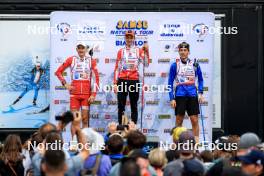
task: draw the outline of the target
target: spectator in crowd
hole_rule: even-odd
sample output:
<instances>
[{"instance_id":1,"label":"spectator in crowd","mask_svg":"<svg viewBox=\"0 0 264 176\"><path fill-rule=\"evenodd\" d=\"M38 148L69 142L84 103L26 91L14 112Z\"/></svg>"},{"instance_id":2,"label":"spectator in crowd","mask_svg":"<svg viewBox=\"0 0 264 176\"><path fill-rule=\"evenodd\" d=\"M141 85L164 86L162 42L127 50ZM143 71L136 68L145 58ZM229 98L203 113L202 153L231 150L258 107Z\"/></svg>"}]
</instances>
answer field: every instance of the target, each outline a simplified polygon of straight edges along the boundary
<instances>
[{"instance_id":1,"label":"spectator in crowd","mask_svg":"<svg viewBox=\"0 0 264 176\"><path fill-rule=\"evenodd\" d=\"M180 154L179 159L178 159L167 164L164 170L164 176L181 176L181 174L190 175L194 174L195 175L200 175L201 173L204 174L204 168L202 162L197 159L195 155L195 138L192 132L190 131L185 131L181 133L179 137L178 146L177 151L178 149ZM183 161L188 160L188 163ZM195 165L194 168L190 166ZM188 168L185 168L185 164L186 166ZM197 170L194 169L197 167Z\"/></svg>"},{"instance_id":2,"label":"spectator in crowd","mask_svg":"<svg viewBox=\"0 0 264 176\"><path fill-rule=\"evenodd\" d=\"M242 135L238 144L238 149L237 156L241 156L246 155L249 149L254 148L258 145L259 145L261 141L260 140L258 136L254 133L250 132L248 132Z\"/></svg>"},{"instance_id":3,"label":"spectator in crowd","mask_svg":"<svg viewBox=\"0 0 264 176\"><path fill-rule=\"evenodd\" d=\"M264 170L263 166L264 164L264 153L258 150L252 150L251 152L243 156L239 156L239 158L242 163L242 171L250 176L264 176Z\"/></svg>"},{"instance_id":4,"label":"spectator in crowd","mask_svg":"<svg viewBox=\"0 0 264 176\"><path fill-rule=\"evenodd\" d=\"M117 133L110 135L107 145L107 148L112 165L113 166L120 161L122 161L120 160L125 157L124 156L122 153L124 145L124 143L123 139L121 135Z\"/></svg>"},{"instance_id":5,"label":"spectator in crowd","mask_svg":"<svg viewBox=\"0 0 264 176\"><path fill-rule=\"evenodd\" d=\"M54 124L47 122L49 123L47 123L43 125L39 128L39 132L43 140L44 138L45 140L46 135L53 131L56 131L57 129L57 128Z\"/></svg>"},{"instance_id":6,"label":"spectator in crowd","mask_svg":"<svg viewBox=\"0 0 264 176\"><path fill-rule=\"evenodd\" d=\"M179 138L180 134L185 131L187 131L187 128L183 127L176 127L172 129L171 133L173 140L173 144L175 144L175 147L172 149L168 149L170 150L166 151L166 156L168 160L168 162L170 162L179 158L179 150L177 149L177 145Z\"/></svg>"},{"instance_id":7,"label":"spectator in crowd","mask_svg":"<svg viewBox=\"0 0 264 176\"><path fill-rule=\"evenodd\" d=\"M140 170L140 175L143 176L155 176L157 175L154 169L149 163L147 154L141 149L135 149L129 153L128 158L133 159L135 160L137 165L139 166ZM120 171L121 163L117 163L111 170L109 176L120 176Z\"/></svg>"},{"instance_id":8,"label":"spectator in crowd","mask_svg":"<svg viewBox=\"0 0 264 176\"><path fill-rule=\"evenodd\" d=\"M5 140L3 149L0 155L0 175L3 176L23 176L24 174L23 158L24 158L22 154L21 155L22 150L22 146L20 137L16 135L12 134L10 136L9 134Z\"/></svg>"},{"instance_id":9,"label":"spectator in crowd","mask_svg":"<svg viewBox=\"0 0 264 176\"><path fill-rule=\"evenodd\" d=\"M209 150L205 150L201 152L200 155L201 160L204 164L206 170L209 170L213 165L214 164L213 161L214 157L213 159L213 153Z\"/></svg>"},{"instance_id":10,"label":"spectator in crowd","mask_svg":"<svg viewBox=\"0 0 264 176\"><path fill-rule=\"evenodd\" d=\"M204 168L201 162L198 161L200 160L190 159L185 159L187 160L183 160L183 167L184 165L183 169L182 176L203 176L204 174Z\"/></svg>"},{"instance_id":11,"label":"spectator in crowd","mask_svg":"<svg viewBox=\"0 0 264 176\"><path fill-rule=\"evenodd\" d=\"M163 169L166 164L167 164L167 160L166 156L165 151L163 151L158 148L151 150L148 157L151 166L154 167L155 170L157 174L157 176L163 176Z\"/></svg>"},{"instance_id":12,"label":"spectator in crowd","mask_svg":"<svg viewBox=\"0 0 264 176\"><path fill-rule=\"evenodd\" d=\"M235 167L227 167L223 169L223 172L221 176L249 176L247 175L240 170L242 169Z\"/></svg>"},{"instance_id":13,"label":"spectator in crowd","mask_svg":"<svg viewBox=\"0 0 264 176\"><path fill-rule=\"evenodd\" d=\"M146 136L141 132L137 130L133 130L129 132L127 136L127 144L128 152L129 152L135 149L142 149L146 143Z\"/></svg>"},{"instance_id":14,"label":"spectator in crowd","mask_svg":"<svg viewBox=\"0 0 264 176\"><path fill-rule=\"evenodd\" d=\"M64 176L67 170L67 167L65 159L65 155L63 151L61 150L47 150L44 155L42 165L41 163L41 167L46 176Z\"/></svg>"},{"instance_id":15,"label":"spectator in crowd","mask_svg":"<svg viewBox=\"0 0 264 176\"><path fill-rule=\"evenodd\" d=\"M67 170L65 174L67 176L72 176L79 172L83 166L83 164L86 159L89 155L89 150L85 147L83 147L79 154L70 158L66 159ZM38 148L41 150L35 154L32 159L33 166L34 170L34 176L38 176L41 175L41 168L40 170L41 163L43 159L44 153L45 155L46 150L50 150L52 148L47 148L43 147L45 148ZM43 146L47 145L45 141L51 137L51 138L55 139L55 141L57 145L58 148L61 142L62 144L62 140L60 143L60 134L55 132L51 133L53 134L47 134L47 135L43 143ZM79 143L80 143L84 146L85 146L86 142L84 134L82 133L80 128L77 128L76 133L77 138ZM77 118L79 119L74 119L79 121L81 120L81 116ZM53 137L50 136L53 135Z\"/></svg>"},{"instance_id":16,"label":"spectator in crowd","mask_svg":"<svg viewBox=\"0 0 264 176\"><path fill-rule=\"evenodd\" d=\"M206 174L206 176L221 176L222 172L223 172L223 168L229 167L233 166L233 160L231 163L231 159L234 157L235 157L237 146L237 141L232 138L230 138L227 136L222 136L224 137L220 137L216 142L217 149L214 152L214 156L215 160L214 161L214 165L210 168Z\"/></svg>"},{"instance_id":17,"label":"spectator in crowd","mask_svg":"<svg viewBox=\"0 0 264 176\"><path fill-rule=\"evenodd\" d=\"M100 150L104 149L104 140L103 136L91 128L84 128L82 131L83 133L86 138L87 144L89 144L90 150L90 156L86 159L84 163L84 167L81 171L79 175L85 175L90 174L100 176L107 176L109 173L112 166L111 163L109 156L102 154Z\"/></svg>"},{"instance_id":18,"label":"spectator in crowd","mask_svg":"<svg viewBox=\"0 0 264 176\"><path fill-rule=\"evenodd\" d=\"M137 163L136 164L136 160L132 158L123 158L121 163L120 170L120 176L141 176L140 171L140 169Z\"/></svg>"}]
</instances>

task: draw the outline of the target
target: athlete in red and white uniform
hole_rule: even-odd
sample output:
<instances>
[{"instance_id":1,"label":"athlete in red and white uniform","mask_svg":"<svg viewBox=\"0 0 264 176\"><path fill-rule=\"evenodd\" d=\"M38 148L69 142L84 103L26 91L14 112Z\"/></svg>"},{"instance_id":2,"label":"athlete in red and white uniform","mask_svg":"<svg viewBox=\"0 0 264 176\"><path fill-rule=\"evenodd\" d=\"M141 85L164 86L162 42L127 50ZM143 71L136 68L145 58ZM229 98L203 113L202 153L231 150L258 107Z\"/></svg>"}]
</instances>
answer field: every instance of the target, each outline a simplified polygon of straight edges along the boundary
<instances>
[{"instance_id":1,"label":"athlete in red and white uniform","mask_svg":"<svg viewBox=\"0 0 264 176\"><path fill-rule=\"evenodd\" d=\"M139 64L143 63L145 67L148 66L150 61L149 54L148 46L145 42L144 47L140 48L134 46L135 38L135 33L131 30L127 30L125 36L126 46L118 51L115 67L114 74L114 90L117 94L118 104L118 120L120 125L122 122L122 116L124 113L126 103L126 99L129 94L131 110L131 119L136 125L138 116L137 104L139 97L139 90L136 89L137 86L135 85L139 83ZM123 87L122 91L117 91L118 87Z\"/></svg>"},{"instance_id":2,"label":"athlete in red and white uniform","mask_svg":"<svg viewBox=\"0 0 264 176\"><path fill-rule=\"evenodd\" d=\"M88 114L89 106L95 99L96 94L97 90L97 86L91 84L92 82L99 86L99 75L98 71L96 67L96 60L92 59L86 56L87 51L86 44L79 42L76 49L79 56L72 56L68 57L64 63L59 67L55 73L58 78L61 82L70 92L70 108L73 113L81 109L82 119L82 123L83 121L82 127L84 128L89 126L89 119ZM63 71L70 66L71 72L71 77L72 81L70 85L66 83L66 81L63 76ZM80 125L80 122L73 122L71 132L75 135L75 130L74 125Z\"/></svg>"}]
</instances>

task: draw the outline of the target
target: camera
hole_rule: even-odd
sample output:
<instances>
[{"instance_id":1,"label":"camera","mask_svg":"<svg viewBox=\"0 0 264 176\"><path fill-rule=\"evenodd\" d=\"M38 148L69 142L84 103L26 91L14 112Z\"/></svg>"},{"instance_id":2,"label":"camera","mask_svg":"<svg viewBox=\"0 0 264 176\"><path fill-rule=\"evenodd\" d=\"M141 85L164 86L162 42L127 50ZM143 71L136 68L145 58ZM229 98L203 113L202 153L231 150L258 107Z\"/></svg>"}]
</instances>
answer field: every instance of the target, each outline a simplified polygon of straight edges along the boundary
<instances>
[{"instance_id":1,"label":"camera","mask_svg":"<svg viewBox=\"0 0 264 176\"><path fill-rule=\"evenodd\" d=\"M129 129L129 126L127 125L117 125L117 131L124 131L126 129L124 128Z\"/></svg>"},{"instance_id":2,"label":"camera","mask_svg":"<svg viewBox=\"0 0 264 176\"><path fill-rule=\"evenodd\" d=\"M74 120L74 116L72 112L71 111L67 111L61 115L59 115L55 116L55 120L58 121L60 121L65 124L69 124L68 123L73 121Z\"/></svg>"}]
</instances>

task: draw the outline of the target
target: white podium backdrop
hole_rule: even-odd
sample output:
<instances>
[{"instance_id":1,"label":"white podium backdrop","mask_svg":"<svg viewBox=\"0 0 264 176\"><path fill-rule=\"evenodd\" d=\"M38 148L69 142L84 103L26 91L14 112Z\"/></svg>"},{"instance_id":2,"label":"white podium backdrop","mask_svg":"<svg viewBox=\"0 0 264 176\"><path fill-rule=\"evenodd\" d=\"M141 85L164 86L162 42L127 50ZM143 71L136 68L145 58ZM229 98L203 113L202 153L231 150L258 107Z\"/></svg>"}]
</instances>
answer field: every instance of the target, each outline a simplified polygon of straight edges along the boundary
<instances>
[{"instance_id":1,"label":"white podium backdrop","mask_svg":"<svg viewBox=\"0 0 264 176\"><path fill-rule=\"evenodd\" d=\"M51 15L51 74L51 102L50 121L54 123L55 119L54 116L60 114L69 109L69 94L54 74L59 65L68 57L73 55L77 55L75 48L78 41L83 41L89 46L94 48L94 58L97 58L97 66L100 73L100 83L102 87L113 84L113 74L117 52L120 48L125 46L124 41L124 32L129 29L136 30L136 45L141 47L146 40L149 44L151 61L149 67L145 69L145 84L152 85L167 85L170 65L179 58L177 46L180 42L187 41L190 45L190 59L199 61L203 73L204 81L204 89L205 104L201 106L204 119L204 131L200 119L200 140L203 141L203 130L207 141L211 141L212 131L212 93L212 85L213 43L213 36L211 28L214 26L214 14L205 12L197 13L155 12L76 12L53 12ZM170 129L175 126L175 120L174 109L170 108L169 96L167 92L161 93L156 91L152 93L144 93L144 105L143 118L141 127L141 97L138 106L138 110L139 114L138 125L147 136L158 136L161 141L166 142L171 142ZM90 125L98 131L102 133L106 131L107 124L112 121L117 121L117 103L116 94L102 90L97 93L95 104L91 105L90 120ZM66 80L70 83L70 73L68 68L65 74ZM184 121L184 126L191 128L190 122L187 117ZM130 106L126 106L126 114L130 117ZM70 136L69 129L65 135Z\"/></svg>"}]
</instances>

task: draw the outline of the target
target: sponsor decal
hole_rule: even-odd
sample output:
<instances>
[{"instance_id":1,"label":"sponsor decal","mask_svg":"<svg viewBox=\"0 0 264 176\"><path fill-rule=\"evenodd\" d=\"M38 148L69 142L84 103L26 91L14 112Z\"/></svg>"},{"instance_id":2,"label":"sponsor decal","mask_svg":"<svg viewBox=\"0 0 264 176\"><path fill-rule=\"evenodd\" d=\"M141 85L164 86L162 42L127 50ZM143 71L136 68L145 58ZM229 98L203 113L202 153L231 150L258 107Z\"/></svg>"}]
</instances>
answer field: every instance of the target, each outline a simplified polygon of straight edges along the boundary
<instances>
[{"instance_id":1,"label":"sponsor decal","mask_svg":"<svg viewBox=\"0 0 264 176\"><path fill-rule=\"evenodd\" d=\"M97 100L92 103L90 104L95 105L101 105L102 102Z\"/></svg>"},{"instance_id":2,"label":"sponsor decal","mask_svg":"<svg viewBox=\"0 0 264 176\"><path fill-rule=\"evenodd\" d=\"M116 58L107 58L109 57L105 58L105 63L108 63L106 64L111 63L115 63L116 62Z\"/></svg>"},{"instance_id":3,"label":"sponsor decal","mask_svg":"<svg viewBox=\"0 0 264 176\"><path fill-rule=\"evenodd\" d=\"M64 22L62 22L57 25L57 29L60 33L61 35L61 39L59 40L63 41L67 41L68 39L69 34L71 34L71 27L68 23Z\"/></svg>"},{"instance_id":4,"label":"sponsor decal","mask_svg":"<svg viewBox=\"0 0 264 176\"><path fill-rule=\"evenodd\" d=\"M151 101L146 101L146 104L149 105L158 105L159 104L159 100L149 100Z\"/></svg>"},{"instance_id":5,"label":"sponsor decal","mask_svg":"<svg viewBox=\"0 0 264 176\"><path fill-rule=\"evenodd\" d=\"M185 24L180 22L178 23L177 23L170 21L165 21L164 23L160 24L159 36L159 40L184 40L184 38L186 38L183 32L183 31ZM165 49L165 53L168 49L168 52L172 46L170 45L171 46L166 45L167 49L166 48Z\"/></svg>"},{"instance_id":6,"label":"sponsor decal","mask_svg":"<svg viewBox=\"0 0 264 176\"><path fill-rule=\"evenodd\" d=\"M158 58L158 63L170 63L170 58L160 58L159 60Z\"/></svg>"},{"instance_id":7,"label":"sponsor decal","mask_svg":"<svg viewBox=\"0 0 264 176\"><path fill-rule=\"evenodd\" d=\"M99 114L90 114L90 117L93 119L99 119Z\"/></svg>"},{"instance_id":8,"label":"sponsor decal","mask_svg":"<svg viewBox=\"0 0 264 176\"><path fill-rule=\"evenodd\" d=\"M207 58L199 58L201 59L197 59L195 60L199 63L208 63L209 61L209 59Z\"/></svg>"},{"instance_id":9,"label":"sponsor decal","mask_svg":"<svg viewBox=\"0 0 264 176\"><path fill-rule=\"evenodd\" d=\"M118 20L115 29L110 31L110 35L120 36L124 36L126 31L128 30L132 30L134 31L136 36L142 36L153 35L154 31L153 30L149 30L148 21L144 20Z\"/></svg>"},{"instance_id":10,"label":"sponsor decal","mask_svg":"<svg viewBox=\"0 0 264 176\"><path fill-rule=\"evenodd\" d=\"M104 133L105 132L105 128L94 128L95 130L96 131L100 133Z\"/></svg>"},{"instance_id":11,"label":"sponsor decal","mask_svg":"<svg viewBox=\"0 0 264 176\"><path fill-rule=\"evenodd\" d=\"M116 40L115 45L118 46L125 46L126 44L127 43L123 40ZM143 46L144 42L143 40L135 40L134 45L137 46Z\"/></svg>"},{"instance_id":12,"label":"sponsor decal","mask_svg":"<svg viewBox=\"0 0 264 176\"><path fill-rule=\"evenodd\" d=\"M166 78L164 77L168 77L168 73L162 72L161 75L161 77Z\"/></svg>"},{"instance_id":13,"label":"sponsor decal","mask_svg":"<svg viewBox=\"0 0 264 176\"><path fill-rule=\"evenodd\" d=\"M208 78L209 76L207 72L203 72L203 74L202 72L203 78Z\"/></svg>"},{"instance_id":14,"label":"sponsor decal","mask_svg":"<svg viewBox=\"0 0 264 176\"><path fill-rule=\"evenodd\" d=\"M69 104L69 100L54 100L54 104Z\"/></svg>"},{"instance_id":15,"label":"sponsor decal","mask_svg":"<svg viewBox=\"0 0 264 176\"><path fill-rule=\"evenodd\" d=\"M159 131L155 129L143 129L143 133L155 133Z\"/></svg>"},{"instance_id":16,"label":"sponsor decal","mask_svg":"<svg viewBox=\"0 0 264 176\"><path fill-rule=\"evenodd\" d=\"M145 116L144 114L144 119L147 120L152 120L153 118L153 114L146 114Z\"/></svg>"},{"instance_id":17,"label":"sponsor decal","mask_svg":"<svg viewBox=\"0 0 264 176\"><path fill-rule=\"evenodd\" d=\"M55 90L67 90L66 87L62 86L55 86Z\"/></svg>"},{"instance_id":18,"label":"sponsor decal","mask_svg":"<svg viewBox=\"0 0 264 176\"><path fill-rule=\"evenodd\" d=\"M59 104L59 100L54 100L54 104Z\"/></svg>"},{"instance_id":19,"label":"sponsor decal","mask_svg":"<svg viewBox=\"0 0 264 176\"><path fill-rule=\"evenodd\" d=\"M81 27L78 28L78 34L92 34L96 35L97 34L101 34L101 35L105 34L105 28L101 26L97 25L95 25L88 23L90 24L85 24Z\"/></svg>"},{"instance_id":20,"label":"sponsor decal","mask_svg":"<svg viewBox=\"0 0 264 176\"><path fill-rule=\"evenodd\" d=\"M203 91L208 91L208 87L203 87Z\"/></svg>"},{"instance_id":21,"label":"sponsor decal","mask_svg":"<svg viewBox=\"0 0 264 176\"><path fill-rule=\"evenodd\" d=\"M192 30L193 30L198 37L197 42L203 42L208 33L209 29L209 27L203 23L199 23L195 25L194 25Z\"/></svg>"},{"instance_id":22,"label":"sponsor decal","mask_svg":"<svg viewBox=\"0 0 264 176\"><path fill-rule=\"evenodd\" d=\"M65 60L61 57L56 57L55 59L55 63L63 63L64 61Z\"/></svg>"},{"instance_id":23,"label":"sponsor decal","mask_svg":"<svg viewBox=\"0 0 264 176\"><path fill-rule=\"evenodd\" d=\"M107 120L111 119L111 115L109 114L105 114L105 119Z\"/></svg>"},{"instance_id":24,"label":"sponsor decal","mask_svg":"<svg viewBox=\"0 0 264 176\"><path fill-rule=\"evenodd\" d=\"M171 129L164 129L164 133L171 133Z\"/></svg>"},{"instance_id":25,"label":"sponsor decal","mask_svg":"<svg viewBox=\"0 0 264 176\"><path fill-rule=\"evenodd\" d=\"M116 101L107 101L107 105L117 105L119 103Z\"/></svg>"},{"instance_id":26,"label":"sponsor decal","mask_svg":"<svg viewBox=\"0 0 264 176\"><path fill-rule=\"evenodd\" d=\"M155 77L156 75L156 73L152 72L148 72L150 73L144 73L144 76L147 77Z\"/></svg>"},{"instance_id":27,"label":"sponsor decal","mask_svg":"<svg viewBox=\"0 0 264 176\"><path fill-rule=\"evenodd\" d=\"M158 117L160 119L170 119L171 117L171 115L169 114L159 114Z\"/></svg>"},{"instance_id":28,"label":"sponsor decal","mask_svg":"<svg viewBox=\"0 0 264 176\"><path fill-rule=\"evenodd\" d=\"M145 20L137 20L139 21L132 20L126 21L120 20L117 22L116 29L147 29L148 27L148 22Z\"/></svg>"}]
</instances>

